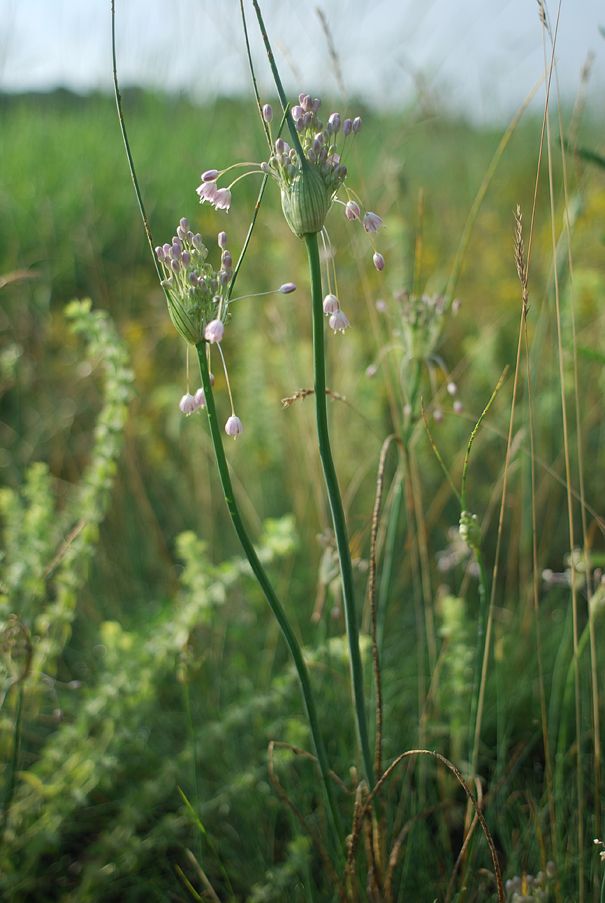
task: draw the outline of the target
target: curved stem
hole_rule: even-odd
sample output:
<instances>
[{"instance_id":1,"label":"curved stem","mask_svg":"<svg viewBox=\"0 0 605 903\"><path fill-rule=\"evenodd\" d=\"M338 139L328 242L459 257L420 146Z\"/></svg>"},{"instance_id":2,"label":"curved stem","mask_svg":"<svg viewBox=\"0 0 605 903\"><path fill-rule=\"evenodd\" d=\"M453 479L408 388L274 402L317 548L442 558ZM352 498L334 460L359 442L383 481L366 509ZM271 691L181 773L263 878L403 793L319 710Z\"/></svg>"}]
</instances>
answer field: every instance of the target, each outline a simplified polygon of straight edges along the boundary
<instances>
[{"instance_id":1,"label":"curved stem","mask_svg":"<svg viewBox=\"0 0 605 903\"><path fill-rule=\"evenodd\" d=\"M284 609L274 590L243 523L235 497L223 444L222 435L217 416L204 341L196 346L211 436L221 483L229 513L236 532L255 577L258 582L277 621L292 657L298 676L306 712L323 782L327 803L328 818L338 854L341 855L339 821L330 778L328 761L320 732L318 718L308 672L300 646Z\"/></svg>"},{"instance_id":2,"label":"curved stem","mask_svg":"<svg viewBox=\"0 0 605 903\"><path fill-rule=\"evenodd\" d=\"M343 507L330 445L326 403L325 356L324 347L324 321L320 264L317 234L305 234L311 279L313 322L313 340L316 414L320 456L326 484L339 557L345 614L346 628L349 645L351 678L358 736L365 776L371 789L373 785L373 763L369 741L365 708L362 665L359 644L358 620L355 606L351 557Z\"/></svg>"}]
</instances>

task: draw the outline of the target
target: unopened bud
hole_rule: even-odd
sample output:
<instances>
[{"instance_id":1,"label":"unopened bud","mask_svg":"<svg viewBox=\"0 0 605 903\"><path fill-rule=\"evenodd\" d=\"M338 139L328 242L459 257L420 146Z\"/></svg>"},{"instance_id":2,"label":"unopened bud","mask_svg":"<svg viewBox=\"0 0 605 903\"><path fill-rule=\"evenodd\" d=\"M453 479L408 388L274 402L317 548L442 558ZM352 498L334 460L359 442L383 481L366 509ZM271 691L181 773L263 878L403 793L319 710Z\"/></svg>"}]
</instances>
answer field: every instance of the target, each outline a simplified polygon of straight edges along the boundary
<instances>
[{"instance_id":1,"label":"unopened bud","mask_svg":"<svg viewBox=\"0 0 605 903\"><path fill-rule=\"evenodd\" d=\"M378 271L382 271L384 269L385 263L383 255L376 251L373 255L373 262L375 267Z\"/></svg>"},{"instance_id":2,"label":"unopened bud","mask_svg":"<svg viewBox=\"0 0 605 903\"><path fill-rule=\"evenodd\" d=\"M270 123L273 118L273 112L272 108L270 104L265 104L262 109L263 118L266 123Z\"/></svg>"}]
</instances>

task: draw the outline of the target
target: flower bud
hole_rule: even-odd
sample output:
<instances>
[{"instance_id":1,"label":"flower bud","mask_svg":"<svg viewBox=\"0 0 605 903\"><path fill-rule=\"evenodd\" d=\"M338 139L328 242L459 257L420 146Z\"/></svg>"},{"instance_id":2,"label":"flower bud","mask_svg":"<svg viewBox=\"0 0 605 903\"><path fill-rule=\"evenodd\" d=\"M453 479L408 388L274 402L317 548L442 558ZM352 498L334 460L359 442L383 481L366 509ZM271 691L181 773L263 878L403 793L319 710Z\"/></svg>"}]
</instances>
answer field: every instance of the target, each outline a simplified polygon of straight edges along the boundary
<instances>
[{"instance_id":1,"label":"flower bud","mask_svg":"<svg viewBox=\"0 0 605 903\"><path fill-rule=\"evenodd\" d=\"M165 252L163 246L157 246L155 249L155 253L158 259L162 262L164 261L165 257Z\"/></svg>"},{"instance_id":2,"label":"flower bud","mask_svg":"<svg viewBox=\"0 0 605 903\"><path fill-rule=\"evenodd\" d=\"M452 396L456 395L457 391L457 386L455 382L451 381L447 383L447 390L448 394Z\"/></svg>"},{"instance_id":3,"label":"flower bud","mask_svg":"<svg viewBox=\"0 0 605 903\"><path fill-rule=\"evenodd\" d=\"M218 244L221 249L225 249L227 245L227 236L226 232L222 231L218 234L217 240Z\"/></svg>"},{"instance_id":4,"label":"flower bud","mask_svg":"<svg viewBox=\"0 0 605 903\"><path fill-rule=\"evenodd\" d=\"M385 263L383 255L376 251L373 255L373 262L376 270L381 271L384 269Z\"/></svg>"},{"instance_id":5,"label":"flower bud","mask_svg":"<svg viewBox=\"0 0 605 903\"><path fill-rule=\"evenodd\" d=\"M458 399L456 399L453 404L453 409L456 414L460 414L463 410L463 406L462 402Z\"/></svg>"},{"instance_id":6,"label":"flower bud","mask_svg":"<svg viewBox=\"0 0 605 903\"><path fill-rule=\"evenodd\" d=\"M304 113L302 106L298 105L294 105L291 110L291 114L294 121L297 122L303 117Z\"/></svg>"},{"instance_id":7,"label":"flower bud","mask_svg":"<svg viewBox=\"0 0 605 903\"><path fill-rule=\"evenodd\" d=\"M241 421L239 417L232 415L227 420L225 426L225 431L227 435L231 437L236 438L243 432L243 426Z\"/></svg>"},{"instance_id":8,"label":"flower bud","mask_svg":"<svg viewBox=\"0 0 605 903\"><path fill-rule=\"evenodd\" d=\"M221 262L224 268L228 269L232 267L232 256L229 250L224 250L221 256Z\"/></svg>"},{"instance_id":9,"label":"flower bud","mask_svg":"<svg viewBox=\"0 0 605 903\"><path fill-rule=\"evenodd\" d=\"M358 204L353 200L349 200L345 206L345 215L348 220L351 221L359 219L360 215L360 208Z\"/></svg>"},{"instance_id":10,"label":"flower bud","mask_svg":"<svg viewBox=\"0 0 605 903\"><path fill-rule=\"evenodd\" d=\"M351 118L346 118L343 123L343 133L345 137L351 134L353 124Z\"/></svg>"},{"instance_id":11,"label":"flower bud","mask_svg":"<svg viewBox=\"0 0 605 903\"><path fill-rule=\"evenodd\" d=\"M283 294L288 294L296 291L296 285L291 282L281 285L278 291Z\"/></svg>"},{"instance_id":12,"label":"flower bud","mask_svg":"<svg viewBox=\"0 0 605 903\"><path fill-rule=\"evenodd\" d=\"M331 315L336 313L339 311L340 307L337 297L334 294L330 293L325 296L323 303L323 311L325 315Z\"/></svg>"},{"instance_id":13,"label":"flower bud","mask_svg":"<svg viewBox=\"0 0 605 903\"><path fill-rule=\"evenodd\" d=\"M180 219L179 225L182 230L185 234L189 231L189 223L187 218L184 217Z\"/></svg>"},{"instance_id":14,"label":"flower bud","mask_svg":"<svg viewBox=\"0 0 605 903\"><path fill-rule=\"evenodd\" d=\"M211 343L219 343L222 341L224 334L224 325L222 321L218 319L216 319L209 322L206 326L204 332L204 338Z\"/></svg>"},{"instance_id":15,"label":"flower bud","mask_svg":"<svg viewBox=\"0 0 605 903\"><path fill-rule=\"evenodd\" d=\"M270 123L273 118L273 112L272 108L270 104L265 104L262 109L263 118L266 123Z\"/></svg>"},{"instance_id":16,"label":"flower bud","mask_svg":"<svg viewBox=\"0 0 605 903\"><path fill-rule=\"evenodd\" d=\"M341 118L339 112L335 112L330 115L328 122L328 127L331 132L335 134L339 131L341 122Z\"/></svg>"},{"instance_id":17,"label":"flower bud","mask_svg":"<svg viewBox=\"0 0 605 903\"><path fill-rule=\"evenodd\" d=\"M205 171L206 172L202 173L201 178L202 182L211 182L216 180L219 175L219 171L215 169Z\"/></svg>"},{"instance_id":18,"label":"flower bud","mask_svg":"<svg viewBox=\"0 0 605 903\"><path fill-rule=\"evenodd\" d=\"M361 129L362 123L361 117L358 116L354 118L352 125L352 130L354 133L358 133Z\"/></svg>"},{"instance_id":19,"label":"flower bud","mask_svg":"<svg viewBox=\"0 0 605 903\"><path fill-rule=\"evenodd\" d=\"M204 408L206 404L204 389L200 386L195 393L194 397L195 403L197 408Z\"/></svg>"}]
</instances>

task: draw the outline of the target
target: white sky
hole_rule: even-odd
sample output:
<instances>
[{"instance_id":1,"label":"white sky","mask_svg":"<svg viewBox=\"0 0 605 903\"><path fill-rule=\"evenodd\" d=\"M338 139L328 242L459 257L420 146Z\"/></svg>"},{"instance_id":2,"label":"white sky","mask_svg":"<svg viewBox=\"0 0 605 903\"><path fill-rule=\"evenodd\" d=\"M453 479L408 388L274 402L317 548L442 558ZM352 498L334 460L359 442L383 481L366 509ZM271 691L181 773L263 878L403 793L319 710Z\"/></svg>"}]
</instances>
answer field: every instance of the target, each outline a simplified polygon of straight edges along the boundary
<instances>
[{"instance_id":1,"label":"white sky","mask_svg":"<svg viewBox=\"0 0 605 903\"><path fill-rule=\"evenodd\" d=\"M481 119L499 119L518 106L543 71L542 31L535 0L339 0L264 0L261 7L287 87L294 93L301 89L339 94L316 9L319 4L329 21L348 93L396 106L411 98L417 78L445 103ZM249 84L237 0L116 0L119 65L121 83L191 90L198 95L242 92ZM80 90L110 86L110 0L0 0L0 90L44 89L60 85ZM605 95L605 39L598 26L605 28L605 0L562 0L557 59L561 92L569 99L576 95L580 71L590 50L595 54L589 91L602 106ZM261 83L272 95L271 82L250 4L247 0L254 56ZM558 5L551 0L547 6L554 27Z\"/></svg>"}]
</instances>

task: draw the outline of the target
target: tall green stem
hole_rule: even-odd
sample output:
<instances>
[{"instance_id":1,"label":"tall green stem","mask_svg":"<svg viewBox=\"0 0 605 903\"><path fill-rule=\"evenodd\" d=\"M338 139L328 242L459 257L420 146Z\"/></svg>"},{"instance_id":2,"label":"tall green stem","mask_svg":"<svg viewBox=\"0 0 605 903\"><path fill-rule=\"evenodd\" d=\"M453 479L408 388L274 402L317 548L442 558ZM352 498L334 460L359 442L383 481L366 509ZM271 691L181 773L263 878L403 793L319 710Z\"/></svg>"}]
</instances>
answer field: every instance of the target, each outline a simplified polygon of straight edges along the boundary
<instances>
[{"instance_id":1,"label":"tall green stem","mask_svg":"<svg viewBox=\"0 0 605 903\"><path fill-rule=\"evenodd\" d=\"M206 353L206 343L200 342L196 347L211 436L221 483L229 513L236 532L252 570L277 621L292 657L297 672L312 738L323 782L327 803L328 818L339 856L341 855L339 821L330 777L328 761L320 731L318 718L308 672L300 646L284 609L274 590L243 523L235 497L223 445L222 434L217 416Z\"/></svg>"},{"instance_id":2,"label":"tall green stem","mask_svg":"<svg viewBox=\"0 0 605 903\"><path fill-rule=\"evenodd\" d=\"M359 644L358 618L355 606L351 557L343 507L330 445L326 400L325 356L324 343L324 321L321 276L317 234L305 234L311 279L313 322L313 339L316 415L320 456L322 464L339 557L344 603L346 627L349 646L352 687L358 734L366 780L371 788L373 784L373 769L367 725L365 706L362 665Z\"/></svg>"}]
</instances>

